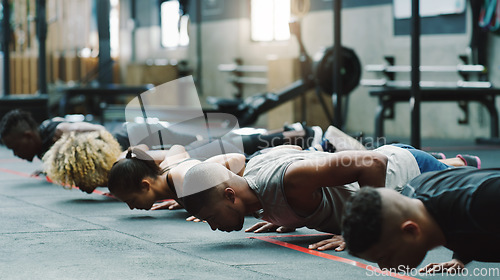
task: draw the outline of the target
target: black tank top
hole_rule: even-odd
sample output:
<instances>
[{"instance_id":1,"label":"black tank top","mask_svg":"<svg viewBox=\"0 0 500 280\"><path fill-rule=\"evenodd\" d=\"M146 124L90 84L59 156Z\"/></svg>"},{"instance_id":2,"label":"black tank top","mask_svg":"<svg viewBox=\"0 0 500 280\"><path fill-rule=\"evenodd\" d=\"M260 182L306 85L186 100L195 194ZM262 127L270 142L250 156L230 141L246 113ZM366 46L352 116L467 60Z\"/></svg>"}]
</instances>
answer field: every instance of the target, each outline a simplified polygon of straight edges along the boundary
<instances>
[{"instance_id":1,"label":"black tank top","mask_svg":"<svg viewBox=\"0 0 500 280\"><path fill-rule=\"evenodd\" d=\"M499 227L489 223L500 223L500 212L492 213L490 217L476 217L471 210L471 205L481 205L481 201L490 198L478 195L478 190L486 186L491 187L491 182L500 182L500 168L488 169L478 169L470 167L448 169L443 171L429 172L420 175L409 182L403 189L402 194L422 201L428 211L434 218L441 228L447 240L446 247L455 252L455 257L466 263L472 260L485 261L500 261L500 231L489 229Z\"/></svg>"}]
</instances>

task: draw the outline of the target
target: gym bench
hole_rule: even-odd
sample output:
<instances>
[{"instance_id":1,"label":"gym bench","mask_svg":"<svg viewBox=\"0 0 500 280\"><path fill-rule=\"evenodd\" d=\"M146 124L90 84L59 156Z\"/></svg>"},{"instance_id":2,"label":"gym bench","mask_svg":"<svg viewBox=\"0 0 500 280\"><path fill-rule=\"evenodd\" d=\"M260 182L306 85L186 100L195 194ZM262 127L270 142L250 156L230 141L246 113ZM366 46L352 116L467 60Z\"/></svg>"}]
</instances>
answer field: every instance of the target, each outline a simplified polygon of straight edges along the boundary
<instances>
[{"instance_id":1,"label":"gym bench","mask_svg":"<svg viewBox=\"0 0 500 280\"><path fill-rule=\"evenodd\" d=\"M62 93L62 97L59 102L59 115L64 116L71 112L70 107L74 106L72 100L75 99L77 104L85 106L85 113L91 113L100 117L101 124L104 124L104 120L103 116L105 108L110 104L116 103L117 98L125 96L137 96L153 88L153 85L133 86L126 86L111 84L95 87L70 87L61 89Z\"/></svg>"},{"instance_id":2,"label":"gym bench","mask_svg":"<svg viewBox=\"0 0 500 280\"><path fill-rule=\"evenodd\" d=\"M499 134L499 120L498 111L495 104L495 97L500 94L500 89L492 88L421 88L421 102L444 102L457 101L466 114L465 120L459 120L459 123L464 124L468 122L468 117L467 102L472 101L478 102L486 107L490 115L490 137L495 140L498 140ZM394 104L398 102L409 102L411 88L387 88L376 88L369 91L370 95L378 98L378 106L375 115L375 137L378 139L384 136L384 119L394 119ZM488 140L478 139L478 142L487 142Z\"/></svg>"}]
</instances>

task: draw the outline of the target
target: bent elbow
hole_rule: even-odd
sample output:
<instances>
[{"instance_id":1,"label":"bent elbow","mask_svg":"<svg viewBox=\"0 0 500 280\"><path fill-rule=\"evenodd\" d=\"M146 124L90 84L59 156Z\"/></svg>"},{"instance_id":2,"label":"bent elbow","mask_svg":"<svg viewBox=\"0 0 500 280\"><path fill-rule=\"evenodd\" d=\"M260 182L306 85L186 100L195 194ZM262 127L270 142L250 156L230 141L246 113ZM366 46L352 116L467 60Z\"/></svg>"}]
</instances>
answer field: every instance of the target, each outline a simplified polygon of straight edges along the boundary
<instances>
[{"instance_id":1,"label":"bent elbow","mask_svg":"<svg viewBox=\"0 0 500 280\"><path fill-rule=\"evenodd\" d=\"M384 155L380 154L373 158L372 165L372 167L380 170L384 172L385 174L387 167L388 161L388 157Z\"/></svg>"},{"instance_id":2,"label":"bent elbow","mask_svg":"<svg viewBox=\"0 0 500 280\"><path fill-rule=\"evenodd\" d=\"M365 161L363 167L360 172L358 182L360 186L385 187L385 182L387 169L387 165L388 159L385 155L379 154L371 154L369 158L365 158Z\"/></svg>"},{"instance_id":3,"label":"bent elbow","mask_svg":"<svg viewBox=\"0 0 500 280\"><path fill-rule=\"evenodd\" d=\"M370 153L370 154L363 156L362 161L362 166L365 167L372 169L386 169L388 162L388 157L382 154L374 152Z\"/></svg>"}]
</instances>

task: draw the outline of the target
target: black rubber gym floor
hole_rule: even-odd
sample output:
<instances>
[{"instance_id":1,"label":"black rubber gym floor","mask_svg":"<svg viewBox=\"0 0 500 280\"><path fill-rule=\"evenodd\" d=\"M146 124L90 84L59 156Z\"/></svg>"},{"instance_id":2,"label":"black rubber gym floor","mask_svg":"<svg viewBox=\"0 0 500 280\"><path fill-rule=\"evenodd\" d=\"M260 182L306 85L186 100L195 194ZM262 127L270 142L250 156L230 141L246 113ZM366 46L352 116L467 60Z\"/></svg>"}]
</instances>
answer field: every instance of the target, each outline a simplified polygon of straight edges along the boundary
<instances>
[{"instance_id":1,"label":"black rubber gym floor","mask_svg":"<svg viewBox=\"0 0 500 280\"><path fill-rule=\"evenodd\" d=\"M326 251L322 252L308 250L307 245L327 237L319 232L303 229L287 234L268 233L264 234L213 232L207 224L184 221L188 214L183 210L170 211L166 210L151 211L129 210L127 205L103 194L107 189L88 195L76 189L68 190L39 178L30 177L31 173L42 166L40 160L30 163L16 158L4 147L0 147L0 279L373 279L439 279L443 278L478 279L500 279L500 264L473 262L467 266L468 275L462 276L441 274L431 275L418 274L414 271L398 275L382 276L376 271L370 270L375 264L350 256L345 252ZM475 145L466 141L423 141L424 150L444 152L448 158L460 153L475 154L482 158L483 167L500 167L500 147ZM422 264L445 261L451 259L451 252L443 247L430 252ZM247 216L245 227L253 225L257 220Z\"/></svg>"}]
</instances>

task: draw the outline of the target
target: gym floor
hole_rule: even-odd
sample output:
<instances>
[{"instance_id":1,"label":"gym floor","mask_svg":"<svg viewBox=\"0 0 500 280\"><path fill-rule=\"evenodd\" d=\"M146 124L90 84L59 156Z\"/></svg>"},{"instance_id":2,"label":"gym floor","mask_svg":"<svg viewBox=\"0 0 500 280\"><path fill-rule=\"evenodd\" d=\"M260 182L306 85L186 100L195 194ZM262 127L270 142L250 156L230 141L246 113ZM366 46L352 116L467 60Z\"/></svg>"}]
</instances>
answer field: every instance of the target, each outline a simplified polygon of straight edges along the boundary
<instances>
[{"instance_id":1,"label":"gym floor","mask_svg":"<svg viewBox=\"0 0 500 280\"><path fill-rule=\"evenodd\" d=\"M88 195L76 189L66 190L37 177L29 177L33 171L41 168L41 161L31 163L15 158L9 150L1 145L0 150L0 257L0 278L5 279L230 279L373 279L387 277L368 269L376 265L340 252L329 251L323 252L307 250L307 245L328 237L321 233L303 228L289 234L278 234L274 233L258 234L239 232L228 233L213 232L207 224L184 221L188 214L183 210L170 211L166 210L150 211L130 210L125 204L103 194L107 189ZM483 168L500 166L500 146L479 146L467 141L423 141L424 151L443 151L447 157L454 157L457 153L476 154L482 158ZM420 275L413 271L391 277L398 279L439 279L443 278L480 279L498 279L500 275L500 264L473 262L467 266L468 276L434 275ZM443 247L430 252L422 264L445 261L451 259L451 252ZM246 217L245 228L258 221L252 217ZM474 247L474 239L470 245Z\"/></svg>"}]
</instances>

